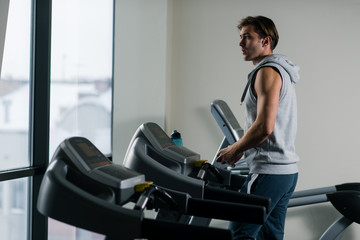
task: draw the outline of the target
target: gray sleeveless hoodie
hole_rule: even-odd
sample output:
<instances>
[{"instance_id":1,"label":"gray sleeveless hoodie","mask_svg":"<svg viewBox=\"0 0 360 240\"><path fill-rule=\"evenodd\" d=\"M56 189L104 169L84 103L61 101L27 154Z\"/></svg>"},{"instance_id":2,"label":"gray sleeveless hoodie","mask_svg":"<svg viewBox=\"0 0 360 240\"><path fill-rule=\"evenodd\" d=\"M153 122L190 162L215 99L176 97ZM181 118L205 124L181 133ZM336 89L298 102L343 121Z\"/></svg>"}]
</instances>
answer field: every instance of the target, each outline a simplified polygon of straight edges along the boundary
<instances>
[{"instance_id":1,"label":"gray sleeveless hoodie","mask_svg":"<svg viewBox=\"0 0 360 240\"><path fill-rule=\"evenodd\" d=\"M256 147L245 151L244 156L247 163L250 169L250 173L263 174L292 174L298 172L297 164L299 158L295 151L295 142L297 127L297 108L296 95L293 83L299 82L299 67L296 66L283 55L274 54L266 57L254 67L248 76L248 84L244 91L243 98L245 105L245 132L250 127L255 120L257 115L257 98L252 86L254 82L257 72L260 68L269 66L275 69L280 73L282 80L282 88L280 94L279 102L274 131L271 134L263 143Z\"/></svg>"}]
</instances>

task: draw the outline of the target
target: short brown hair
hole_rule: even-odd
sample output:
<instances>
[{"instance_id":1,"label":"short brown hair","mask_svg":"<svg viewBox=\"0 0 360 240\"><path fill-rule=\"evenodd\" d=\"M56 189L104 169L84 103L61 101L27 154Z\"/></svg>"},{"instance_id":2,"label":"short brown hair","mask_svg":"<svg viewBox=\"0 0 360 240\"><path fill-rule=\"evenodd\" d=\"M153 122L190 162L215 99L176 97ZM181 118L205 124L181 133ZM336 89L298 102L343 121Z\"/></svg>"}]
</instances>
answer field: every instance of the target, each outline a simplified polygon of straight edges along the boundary
<instances>
[{"instance_id":1,"label":"short brown hair","mask_svg":"<svg viewBox=\"0 0 360 240\"><path fill-rule=\"evenodd\" d=\"M279 40L279 35L275 25L273 21L270 19L266 17L262 16L258 16L254 17L249 16L241 20L237 26L240 31L244 26L248 26L251 25L255 27L255 32L260 36L258 37L264 38L268 36L270 36L272 40L270 46L272 51L273 50L274 50Z\"/></svg>"}]
</instances>

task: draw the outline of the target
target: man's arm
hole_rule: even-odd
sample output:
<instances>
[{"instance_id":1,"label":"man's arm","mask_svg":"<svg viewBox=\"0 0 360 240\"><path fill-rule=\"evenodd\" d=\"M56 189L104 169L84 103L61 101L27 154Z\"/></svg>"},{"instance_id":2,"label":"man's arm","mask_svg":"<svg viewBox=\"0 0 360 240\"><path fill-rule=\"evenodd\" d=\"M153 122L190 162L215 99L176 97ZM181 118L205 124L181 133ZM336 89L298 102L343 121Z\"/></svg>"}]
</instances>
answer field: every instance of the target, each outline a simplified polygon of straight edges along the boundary
<instances>
[{"instance_id":1,"label":"man's arm","mask_svg":"<svg viewBox=\"0 0 360 240\"><path fill-rule=\"evenodd\" d=\"M232 167L242 156L244 151L257 146L266 140L273 131L274 130L278 107L281 87L282 87L282 81L279 73L270 67L262 67L257 73L254 85L254 88L257 95L257 116L254 122L246 132L242 138L232 145L219 151L216 161L230 164Z\"/></svg>"}]
</instances>

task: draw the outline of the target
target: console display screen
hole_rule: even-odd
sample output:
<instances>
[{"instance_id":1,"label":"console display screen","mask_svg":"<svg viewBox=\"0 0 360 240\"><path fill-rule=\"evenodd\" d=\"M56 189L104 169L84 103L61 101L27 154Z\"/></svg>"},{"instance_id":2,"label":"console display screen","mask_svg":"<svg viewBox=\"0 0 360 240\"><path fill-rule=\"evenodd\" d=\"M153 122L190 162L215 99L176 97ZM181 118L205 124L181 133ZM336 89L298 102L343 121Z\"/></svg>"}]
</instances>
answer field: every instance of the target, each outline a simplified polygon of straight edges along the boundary
<instances>
[{"instance_id":1,"label":"console display screen","mask_svg":"<svg viewBox=\"0 0 360 240\"><path fill-rule=\"evenodd\" d=\"M77 142L78 149L79 148L85 157L84 159L88 166L92 169L102 166L110 164L110 161L105 157L101 154L101 152L94 147L89 146L89 144L85 142L79 142L78 144Z\"/></svg>"},{"instance_id":2,"label":"console display screen","mask_svg":"<svg viewBox=\"0 0 360 240\"><path fill-rule=\"evenodd\" d=\"M86 143L78 143L78 145L85 155L89 157L97 156L100 153L94 149L90 148L90 146Z\"/></svg>"},{"instance_id":3,"label":"console display screen","mask_svg":"<svg viewBox=\"0 0 360 240\"><path fill-rule=\"evenodd\" d=\"M175 145L165 132L160 128L156 125L152 125L150 129L153 134L160 145L164 148L174 145Z\"/></svg>"}]
</instances>

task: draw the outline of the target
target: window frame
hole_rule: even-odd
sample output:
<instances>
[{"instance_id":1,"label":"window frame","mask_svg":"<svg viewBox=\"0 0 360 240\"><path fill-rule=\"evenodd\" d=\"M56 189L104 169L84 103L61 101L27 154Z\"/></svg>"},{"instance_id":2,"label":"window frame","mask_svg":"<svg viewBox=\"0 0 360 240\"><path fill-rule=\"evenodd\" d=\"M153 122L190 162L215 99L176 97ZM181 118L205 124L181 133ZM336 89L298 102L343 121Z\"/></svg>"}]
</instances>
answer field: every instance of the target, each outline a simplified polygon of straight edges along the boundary
<instances>
[{"instance_id":1,"label":"window frame","mask_svg":"<svg viewBox=\"0 0 360 240\"><path fill-rule=\"evenodd\" d=\"M51 30L52 0L33 0L32 5L32 24L30 74L30 128L29 141L30 149L29 153L30 165L33 170L38 169L39 174L35 174L30 178L29 185L29 208L28 231L28 239L33 239L46 240L48 235L48 222L47 218L39 213L36 208L37 200L42 179L49 161L49 131L50 109L50 71L51 49Z\"/></svg>"}]
</instances>

